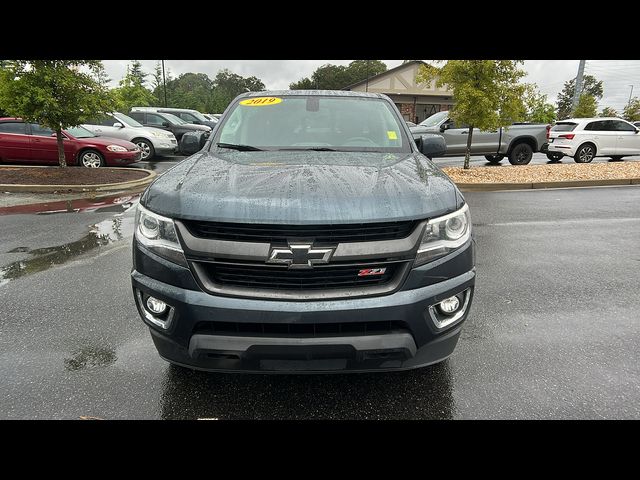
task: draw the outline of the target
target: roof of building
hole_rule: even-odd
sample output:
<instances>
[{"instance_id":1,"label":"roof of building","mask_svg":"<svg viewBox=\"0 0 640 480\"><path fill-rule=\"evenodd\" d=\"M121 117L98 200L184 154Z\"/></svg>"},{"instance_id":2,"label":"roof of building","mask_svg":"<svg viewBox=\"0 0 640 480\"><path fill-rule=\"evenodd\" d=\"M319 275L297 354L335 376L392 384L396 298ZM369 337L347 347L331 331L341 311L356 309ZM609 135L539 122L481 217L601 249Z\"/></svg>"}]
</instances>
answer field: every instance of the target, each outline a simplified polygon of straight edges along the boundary
<instances>
[{"instance_id":1,"label":"roof of building","mask_svg":"<svg viewBox=\"0 0 640 480\"><path fill-rule=\"evenodd\" d=\"M372 76L367 79L365 79L344 87L345 90L364 84L368 81L369 82L380 77L399 70L413 64L427 65L425 61L419 60L412 60L385 71L379 74Z\"/></svg>"}]
</instances>

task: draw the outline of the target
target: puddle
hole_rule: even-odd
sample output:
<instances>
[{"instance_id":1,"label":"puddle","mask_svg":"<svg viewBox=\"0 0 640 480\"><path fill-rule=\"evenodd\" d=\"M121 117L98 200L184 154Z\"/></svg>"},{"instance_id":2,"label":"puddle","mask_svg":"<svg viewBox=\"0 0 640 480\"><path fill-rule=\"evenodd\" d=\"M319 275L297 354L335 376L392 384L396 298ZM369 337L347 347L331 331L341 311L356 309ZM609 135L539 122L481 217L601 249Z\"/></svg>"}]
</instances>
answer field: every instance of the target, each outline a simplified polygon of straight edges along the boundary
<instances>
[{"instance_id":1,"label":"puddle","mask_svg":"<svg viewBox=\"0 0 640 480\"><path fill-rule=\"evenodd\" d=\"M31 250L26 247L17 247L8 253L27 252L31 257L0 267L0 287L10 281L26 275L43 271L55 266L66 263L85 253L97 248L103 246L132 237L135 217L131 215L125 217L120 214L92 226L87 234L80 239L63 245L35 249Z\"/></svg>"},{"instance_id":2,"label":"puddle","mask_svg":"<svg viewBox=\"0 0 640 480\"><path fill-rule=\"evenodd\" d=\"M114 349L107 347L89 347L83 347L73 352L71 358L64 358L64 365L66 370L71 371L76 371L94 367L101 367L115 364L117 357Z\"/></svg>"},{"instance_id":3,"label":"puddle","mask_svg":"<svg viewBox=\"0 0 640 480\"><path fill-rule=\"evenodd\" d=\"M140 193L132 195L114 195L106 197L88 198L39 203L35 204L18 205L0 208L0 215L21 214L31 214L46 215L66 213L93 212L111 212L122 213L132 206L140 198Z\"/></svg>"}]
</instances>

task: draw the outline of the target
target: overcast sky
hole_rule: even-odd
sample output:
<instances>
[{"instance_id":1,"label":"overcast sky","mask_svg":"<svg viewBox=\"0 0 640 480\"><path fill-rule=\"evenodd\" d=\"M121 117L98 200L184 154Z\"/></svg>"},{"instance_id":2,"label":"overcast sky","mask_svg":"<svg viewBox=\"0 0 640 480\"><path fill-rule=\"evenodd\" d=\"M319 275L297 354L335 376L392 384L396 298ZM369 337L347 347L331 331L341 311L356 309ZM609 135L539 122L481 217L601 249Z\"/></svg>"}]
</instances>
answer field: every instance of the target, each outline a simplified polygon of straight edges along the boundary
<instances>
[{"instance_id":1,"label":"overcast sky","mask_svg":"<svg viewBox=\"0 0 640 480\"><path fill-rule=\"evenodd\" d=\"M165 67L175 76L188 72L205 73L212 79L220 69L227 68L233 72L245 76L255 76L262 80L267 89L287 89L290 83L311 75L316 68L327 63L346 65L352 60L165 60ZM603 81L604 89L604 97L599 103L599 110L606 106L610 106L621 112L628 100L633 85L634 93L640 98L640 60L587 60L585 70L585 74L590 74ZM547 94L551 102L555 103L558 94L562 89L564 82L576 76L579 60L526 60L523 68L529 73L524 81L537 84L541 92ZM128 60L105 60L104 64L109 75L113 80L112 85L115 86L125 73ZM141 60L146 72L152 72L155 66L156 60ZM402 63L402 60L383 60L389 69Z\"/></svg>"}]
</instances>

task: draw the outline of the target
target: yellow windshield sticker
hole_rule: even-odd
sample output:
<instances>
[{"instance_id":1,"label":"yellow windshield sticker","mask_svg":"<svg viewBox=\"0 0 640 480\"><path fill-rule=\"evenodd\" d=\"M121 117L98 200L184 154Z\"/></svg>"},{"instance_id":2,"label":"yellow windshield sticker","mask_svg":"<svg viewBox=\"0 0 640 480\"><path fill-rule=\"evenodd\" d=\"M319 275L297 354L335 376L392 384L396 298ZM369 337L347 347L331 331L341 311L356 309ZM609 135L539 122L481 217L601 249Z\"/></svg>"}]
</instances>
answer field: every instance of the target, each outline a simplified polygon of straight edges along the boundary
<instances>
[{"instance_id":1,"label":"yellow windshield sticker","mask_svg":"<svg viewBox=\"0 0 640 480\"><path fill-rule=\"evenodd\" d=\"M387 131L388 138L391 140L397 140L397 135L396 131Z\"/></svg>"},{"instance_id":2,"label":"yellow windshield sticker","mask_svg":"<svg viewBox=\"0 0 640 480\"><path fill-rule=\"evenodd\" d=\"M255 97L240 101L240 105L249 106L263 106L274 105L282 102L282 98L274 97Z\"/></svg>"}]
</instances>

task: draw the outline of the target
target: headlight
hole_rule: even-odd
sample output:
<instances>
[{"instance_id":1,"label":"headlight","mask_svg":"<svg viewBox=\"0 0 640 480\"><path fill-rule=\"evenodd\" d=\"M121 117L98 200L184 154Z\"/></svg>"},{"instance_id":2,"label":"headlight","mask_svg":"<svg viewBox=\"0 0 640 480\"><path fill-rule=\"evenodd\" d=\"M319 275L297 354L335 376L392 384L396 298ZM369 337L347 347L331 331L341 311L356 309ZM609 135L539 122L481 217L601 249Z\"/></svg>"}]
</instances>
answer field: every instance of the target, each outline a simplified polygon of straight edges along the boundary
<instances>
[{"instance_id":1,"label":"headlight","mask_svg":"<svg viewBox=\"0 0 640 480\"><path fill-rule=\"evenodd\" d=\"M150 131L151 135L158 138L162 138L165 137L164 133L154 131Z\"/></svg>"},{"instance_id":2,"label":"headlight","mask_svg":"<svg viewBox=\"0 0 640 480\"><path fill-rule=\"evenodd\" d=\"M126 152L127 150L126 148L118 145L110 145L106 147L107 149L108 150L112 152Z\"/></svg>"},{"instance_id":3,"label":"headlight","mask_svg":"<svg viewBox=\"0 0 640 480\"><path fill-rule=\"evenodd\" d=\"M414 265L419 266L450 253L465 244L471 236L471 220L468 205L465 204L462 208L457 211L447 215L429 220L426 226Z\"/></svg>"},{"instance_id":4,"label":"headlight","mask_svg":"<svg viewBox=\"0 0 640 480\"><path fill-rule=\"evenodd\" d=\"M136 239L143 245L155 253L168 260L183 266L188 267L187 263L176 233L175 225L172 219L158 215L146 209L142 205L138 204L136 213L135 232Z\"/></svg>"}]
</instances>

